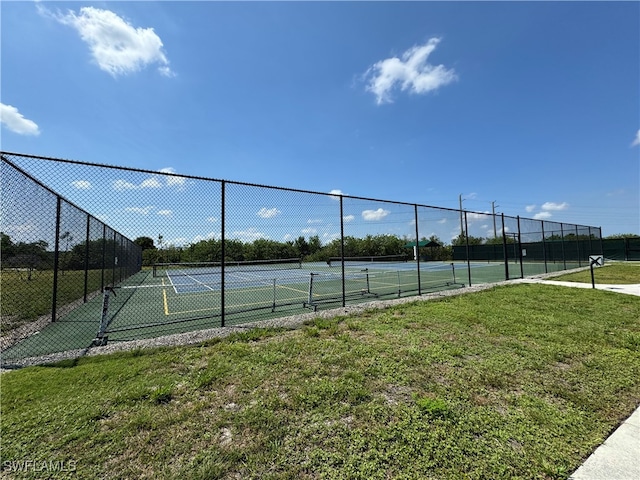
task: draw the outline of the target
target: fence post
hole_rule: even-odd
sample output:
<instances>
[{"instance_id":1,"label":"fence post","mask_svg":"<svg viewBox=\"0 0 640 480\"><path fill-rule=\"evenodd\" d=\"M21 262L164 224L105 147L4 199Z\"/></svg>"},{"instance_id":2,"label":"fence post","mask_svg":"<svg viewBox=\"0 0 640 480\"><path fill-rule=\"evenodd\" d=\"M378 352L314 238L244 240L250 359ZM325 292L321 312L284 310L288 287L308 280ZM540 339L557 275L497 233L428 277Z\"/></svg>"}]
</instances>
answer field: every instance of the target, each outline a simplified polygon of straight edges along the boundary
<instances>
[{"instance_id":1,"label":"fence post","mask_svg":"<svg viewBox=\"0 0 640 480\"><path fill-rule=\"evenodd\" d=\"M344 241L344 226L343 203L343 196L344 195L340 194L340 220L341 242L341 268L342 290L342 306L345 307L346 305L346 289L345 284L346 280L345 276Z\"/></svg>"},{"instance_id":2,"label":"fence post","mask_svg":"<svg viewBox=\"0 0 640 480\"><path fill-rule=\"evenodd\" d=\"M90 218L91 218L89 214L87 214L87 224L85 240L85 251L84 274L84 289L83 302L85 303L87 302L88 288L88 279L89 261L90 247L89 249L90 241Z\"/></svg>"},{"instance_id":3,"label":"fence post","mask_svg":"<svg viewBox=\"0 0 640 480\"><path fill-rule=\"evenodd\" d=\"M464 215L465 238L466 246L466 251L467 263L468 275L469 287L471 287L471 278L470 255L469 241L468 228L467 217L467 213L465 210Z\"/></svg>"},{"instance_id":4,"label":"fence post","mask_svg":"<svg viewBox=\"0 0 640 480\"><path fill-rule=\"evenodd\" d=\"M106 224L103 224L102 233L102 249L101 272L101 292L104 292L105 282L105 272L106 250Z\"/></svg>"},{"instance_id":5,"label":"fence post","mask_svg":"<svg viewBox=\"0 0 640 480\"><path fill-rule=\"evenodd\" d=\"M578 266L581 267L581 262L580 258L581 256L580 247L580 243L579 234L578 225L575 225L576 237L576 243L578 262Z\"/></svg>"},{"instance_id":6,"label":"fence post","mask_svg":"<svg viewBox=\"0 0 640 480\"><path fill-rule=\"evenodd\" d=\"M544 221L543 219L541 222L542 237L543 255L544 265L544 269L545 273L548 273L547 260L547 255L545 238Z\"/></svg>"},{"instance_id":7,"label":"fence post","mask_svg":"<svg viewBox=\"0 0 640 480\"><path fill-rule=\"evenodd\" d=\"M602 232L601 227L598 227L598 232L600 247L600 252L603 256L604 258L604 249L602 236Z\"/></svg>"},{"instance_id":8,"label":"fence post","mask_svg":"<svg viewBox=\"0 0 640 480\"><path fill-rule=\"evenodd\" d=\"M57 296L58 280L59 258L59 246L61 215L61 205L62 199L57 195L56 214L55 240L54 253L53 278L52 295L51 321L56 322Z\"/></svg>"},{"instance_id":9,"label":"fence post","mask_svg":"<svg viewBox=\"0 0 640 480\"><path fill-rule=\"evenodd\" d=\"M421 295L421 286L420 263L420 255L419 236L418 213L418 208L417 204L414 204L415 227L416 243L416 250L415 248L416 256L417 277L418 283L418 295Z\"/></svg>"},{"instance_id":10,"label":"fence post","mask_svg":"<svg viewBox=\"0 0 640 480\"><path fill-rule=\"evenodd\" d=\"M113 243L112 266L112 270L111 287L115 286L116 282L116 277L117 255L117 233L114 229L113 234Z\"/></svg>"},{"instance_id":11,"label":"fence post","mask_svg":"<svg viewBox=\"0 0 640 480\"><path fill-rule=\"evenodd\" d=\"M567 270L566 263L566 257L564 239L564 234L563 223L560 224L561 232L561 245L563 264L563 270Z\"/></svg>"},{"instance_id":12,"label":"fence post","mask_svg":"<svg viewBox=\"0 0 640 480\"><path fill-rule=\"evenodd\" d=\"M225 203L226 197L225 193L226 187L226 183L224 179L221 183L221 300L221 327L225 326L225 252L225 225L226 221L225 214Z\"/></svg>"},{"instance_id":13,"label":"fence post","mask_svg":"<svg viewBox=\"0 0 640 480\"><path fill-rule=\"evenodd\" d=\"M505 268L505 280L509 280L508 254L506 236L504 218L504 213L502 213L501 216L502 229L503 249L503 256Z\"/></svg>"},{"instance_id":14,"label":"fence post","mask_svg":"<svg viewBox=\"0 0 640 480\"><path fill-rule=\"evenodd\" d=\"M517 239L518 247L518 260L519 258L521 277L519 278L524 278L523 263L522 244L521 239L521 235L520 218L518 214L517 219L518 235Z\"/></svg>"}]
</instances>

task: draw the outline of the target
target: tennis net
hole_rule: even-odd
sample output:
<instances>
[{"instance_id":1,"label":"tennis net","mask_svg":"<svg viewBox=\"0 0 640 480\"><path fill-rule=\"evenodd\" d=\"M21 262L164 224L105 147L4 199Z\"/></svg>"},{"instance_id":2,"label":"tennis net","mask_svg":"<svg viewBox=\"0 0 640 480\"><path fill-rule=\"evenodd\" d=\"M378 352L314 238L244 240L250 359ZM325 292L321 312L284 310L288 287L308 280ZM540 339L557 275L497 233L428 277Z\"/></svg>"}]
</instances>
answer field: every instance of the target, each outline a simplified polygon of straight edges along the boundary
<instances>
[{"instance_id":1,"label":"tennis net","mask_svg":"<svg viewBox=\"0 0 640 480\"><path fill-rule=\"evenodd\" d=\"M344 260L345 265L355 266L377 264L390 264L405 263L409 260L409 256L405 254L398 254L394 255L368 256L331 257L327 261L328 266L337 266L341 265L343 260Z\"/></svg>"},{"instance_id":2,"label":"tennis net","mask_svg":"<svg viewBox=\"0 0 640 480\"><path fill-rule=\"evenodd\" d=\"M153 265L153 277L182 276L207 275L222 273L222 262L170 262L166 263L157 263ZM253 260L247 261L228 261L224 262L225 271L254 271L285 270L298 269L302 268L302 262L300 258L290 258L286 259Z\"/></svg>"}]
</instances>

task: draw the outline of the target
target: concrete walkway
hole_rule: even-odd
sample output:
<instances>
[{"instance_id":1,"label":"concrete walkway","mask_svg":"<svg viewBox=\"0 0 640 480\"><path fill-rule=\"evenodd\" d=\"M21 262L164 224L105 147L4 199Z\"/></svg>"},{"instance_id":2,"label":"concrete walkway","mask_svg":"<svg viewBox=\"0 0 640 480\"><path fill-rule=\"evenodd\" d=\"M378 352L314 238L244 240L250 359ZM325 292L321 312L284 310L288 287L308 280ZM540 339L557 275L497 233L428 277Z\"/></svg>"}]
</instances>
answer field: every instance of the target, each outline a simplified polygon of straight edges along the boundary
<instances>
[{"instance_id":1,"label":"concrete walkway","mask_svg":"<svg viewBox=\"0 0 640 480\"><path fill-rule=\"evenodd\" d=\"M603 444L597 448L594 452L568 479L573 480L640 480L640 406L630 417L617 428L611 436L607 438ZM626 285L605 285L596 283L596 289L640 296L640 284ZM538 283L571 287L576 288L593 288L592 284L546 280L532 278L517 280L522 283Z\"/></svg>"},{"instance_id":2,"label":"concrete walkway","mask_svg":"<svg viewBox=\"0 0 640 480\"><path fill-rule=\"evenodd\" d=\"M640 296L640 284L616 285L601 284L595 283L595 289ZM518 279L514 282L527 283L539 283L577 288L586 288L591 289L593 288L592 284L588 283L568 282L562 281L546 280L534 278L526 278L524 279Z\"/></svg>"}]
</instances>

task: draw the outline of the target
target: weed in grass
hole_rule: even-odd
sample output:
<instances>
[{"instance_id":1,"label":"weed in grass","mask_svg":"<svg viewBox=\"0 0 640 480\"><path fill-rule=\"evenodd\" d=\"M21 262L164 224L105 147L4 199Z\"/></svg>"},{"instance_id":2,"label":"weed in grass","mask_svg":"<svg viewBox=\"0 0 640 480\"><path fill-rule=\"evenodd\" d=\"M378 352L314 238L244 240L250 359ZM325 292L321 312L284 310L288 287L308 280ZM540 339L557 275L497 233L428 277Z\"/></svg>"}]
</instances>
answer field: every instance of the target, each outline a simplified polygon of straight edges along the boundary
<instances>
[{"instance_id":1,"label":"weed in grass","mask_svg":"<svg viewBox=\"0 0 640 480\"><path fill-rule=\"evenodd\" d=\"M304 329L304 331L305 335L312 338L316 338L320 336L320 329L314 326L312 326Z\"/></svg>"},{"instance_id":2,"label":"weed in grass","mask_svg":"<svg viewBox=\"0 0 640 480\"><path fill-rule=\"evenodd\" d=\"M338 332L340 323L344 320L341 318L319 318L314 321L313 325L318 329L324 331L331 336L335 336Z\"/></svg>"},{"instance_id":3,"label":"weed in grass","mask_svg":"<svg viewBox=\"0 0 640 480\"><path fill-rule=\"evenodd\" d=\"M354 320L354 319L350 319L346 321L346 325L349 331L361 331L363 328L360 322Z\"/></svg>"},{"instance_id":4,"label":"weed in grass","mask_svg":"<svg viewBox=\"0 0 640 480\"><path fill-rule=\"evenodd\" d=\"M171 386L156 386L153 390L150 396L151 401L155 404L167 404L172 400L173 396L173 390Z\"/></svg>"},{"instance_id":5,"label":"weed in grass","mask_svg":"<svg viewBox=\"0 0 640 480\"><path fill-rule=\"evenodd\" d=\"M433 418L446 418L451 416L452 411L445 400L438 398L433 398L426 396L422 396L414 395L414 399L421 412L426 415Z\"/></svg>"}]
</instances>

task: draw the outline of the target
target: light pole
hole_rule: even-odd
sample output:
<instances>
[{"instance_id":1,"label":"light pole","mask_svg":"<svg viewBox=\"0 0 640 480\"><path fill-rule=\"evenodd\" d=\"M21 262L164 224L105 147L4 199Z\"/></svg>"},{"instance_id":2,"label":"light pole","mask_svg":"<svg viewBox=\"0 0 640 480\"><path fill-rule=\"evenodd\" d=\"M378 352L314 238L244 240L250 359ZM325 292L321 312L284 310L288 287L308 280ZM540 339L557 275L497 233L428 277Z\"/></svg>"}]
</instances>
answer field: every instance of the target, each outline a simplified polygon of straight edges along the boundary
<instances>
[{"instance_id":1,"label":"light pole","mask_svg":"<svg viewBox=\"0 0 640 480\"><path fill-rule=\"evenodd\" d=\"M461 239L463 239L465 233L463 223L463 214L462 203L464 199L462 198L462 194L460 194L459 197L459 201L460 219Z\"/></svg>"},{"instance_id":2,"label":"light pole","mask_svg":"<svg viewBox=\"0 0 640 480\"><path fill-rule=\"evenodd\" d=\"M494 234L494 238L497 238L496 217L495 216L495 207L500 205L496 205L494 200L493 202L492 200L492 210L493 220Z\"/></svg>"}]
</instances>

